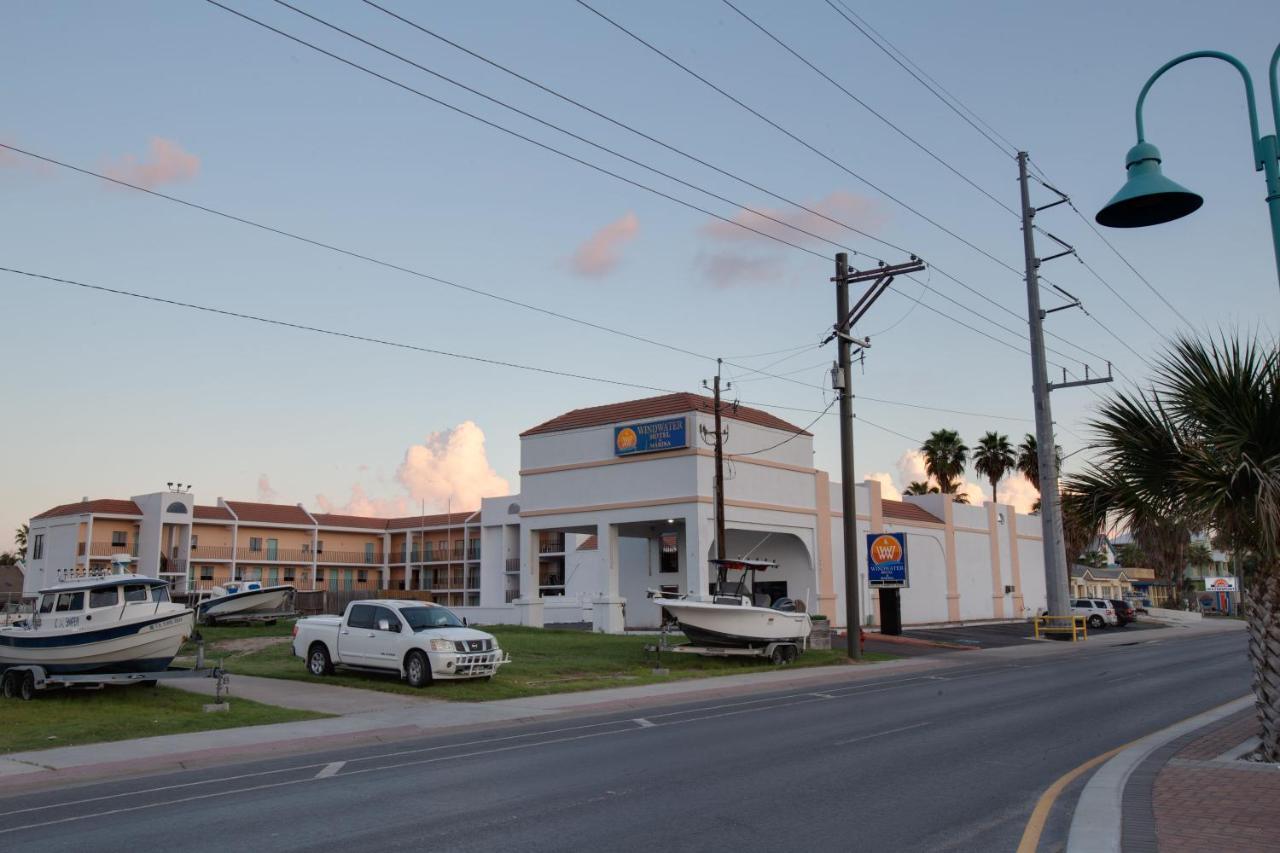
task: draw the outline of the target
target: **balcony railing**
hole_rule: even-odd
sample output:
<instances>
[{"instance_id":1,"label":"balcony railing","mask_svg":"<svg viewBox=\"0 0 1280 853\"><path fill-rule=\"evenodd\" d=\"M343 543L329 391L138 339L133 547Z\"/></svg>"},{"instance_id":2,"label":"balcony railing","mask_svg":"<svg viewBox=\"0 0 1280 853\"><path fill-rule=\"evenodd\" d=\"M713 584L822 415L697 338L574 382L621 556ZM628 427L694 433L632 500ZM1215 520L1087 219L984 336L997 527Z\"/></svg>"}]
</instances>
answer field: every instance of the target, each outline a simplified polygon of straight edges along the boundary
<instances>
[{"instance_id":1,"label":"balcony railing","mask_svg":"<svg viewBox=\"0 0 1280 853\"><path fill-rule=\"evenodd\" d=\"M563 553L565 550L565 541L563 536L548 536L539 540L539 553Z\"/></svg>"},{"instance_id":2,"label":"balcony railing","mask_svg":"<svg viewBox=\"0 0 1280 853\"><path fill-rule=\"evenodd\" d=\"M412 548L408 554L411 563L429 562L462 561L466 560L473 561L481 559L481 548L477 539L465 545L460 542L453 545L452 549L444 545L436 547L431 543L424 549ZM403 562L404 552L396 552L400 562ZM394 558L391 562L398 562Z\"/></svg>"},{"instance_id":3,"label":"balcony railing","mask_svg":"<svg viewBox=\"0 0 1280 853\"><path fill-rule=\"evenodd\" d=\"M334 563L361 565L381 565L381 556L377 553L369 554L363 551L331 551L327 550L316 554L316 562L323 564L336 564Z\"/></svg>"},{"instance_id":4,"label":"balcony railing","mask_svg":"<svg viewBox=\"0 0 1280 853\"><path fill-rule=\"evenodd\" d=\"M510 557L505 560L505 571L509 573L516 573L520 571L521 561L519 557Z\"/></svg>"},{"instance_id":5,"label":"balcony railing","mask_svg":"<svg viewBox=\"0 0 1280 853\"><path fill-rule=\"evenodd\" d=\"M136 540L133 544L116 545L110 542L96 542L88 543L88 555L95 557L109 557L119 554L124 553L136 558L138 554L138 546ZM86 543L80 542L77 549L78 556L86 556Z\"/></svg>"},{"instance_id":6,"label":"balcony railing","mask_svg":"<svg viewBox=\"0 0 1280 853\"><path fill-rule=\"evenodd\" d=\"M232 546L220 545L202 545L204 546L193 547L190 552L192 560L229 560L233 558L235 554L235 550Z\"/></svg>"}]
</instances>

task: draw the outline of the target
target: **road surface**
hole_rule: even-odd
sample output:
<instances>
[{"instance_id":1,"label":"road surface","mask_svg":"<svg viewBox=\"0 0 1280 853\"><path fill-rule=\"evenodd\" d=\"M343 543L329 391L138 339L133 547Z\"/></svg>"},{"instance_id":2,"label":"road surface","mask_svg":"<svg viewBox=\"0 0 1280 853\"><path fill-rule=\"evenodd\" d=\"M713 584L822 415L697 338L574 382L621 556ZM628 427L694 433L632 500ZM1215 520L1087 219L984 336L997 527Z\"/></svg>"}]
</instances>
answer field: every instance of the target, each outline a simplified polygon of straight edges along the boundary
<instances>
[{"instance_id":1,"label":"road surface","mask_svg":"<svg viewBox=\"0 0 1280 853\"><path fill-rule=\"evenodd\" d=\"M526 726L348 749L0 798L0 848L27 851L235 851L350 850L368 853L407 850L796 850L989 851L1014 849L1038 797L1059 776L1102 752L1249 692L1244 632L1154 641L1143 631L1129 645L1086 648L1067 656L979 662L937 671L723 700L654 707L619 715L567 718ZM1052 846L1066 827L1063 817L1051 822L1044 846Z\"/></svg>"}]
</instances>

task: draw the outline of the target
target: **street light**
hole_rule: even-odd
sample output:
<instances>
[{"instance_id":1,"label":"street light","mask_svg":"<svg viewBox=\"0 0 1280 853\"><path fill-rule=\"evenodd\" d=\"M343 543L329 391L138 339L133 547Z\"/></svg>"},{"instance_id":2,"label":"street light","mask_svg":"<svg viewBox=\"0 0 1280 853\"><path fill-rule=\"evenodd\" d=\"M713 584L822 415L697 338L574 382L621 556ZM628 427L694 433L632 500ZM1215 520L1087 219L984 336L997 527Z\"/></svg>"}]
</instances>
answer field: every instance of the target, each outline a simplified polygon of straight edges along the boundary
<instances>
[{"instance_id":1,"label":"street light","mask_svg":"<svg viewBox=\"0 0 1280 853\"><path fill-rule=\"evenodd\" d=\"M1252 78L1243 64L1233 56L1217 51L1197 51L1182 55L1166 63L1150 77L1139 94L1135 111L1137 143L1126 156L1127 181L1118 193L1096 214L1095 221L1104 226L1122 228L1142 227L1164 223L1191 214L1203 204L1203 198L1162 175L1160 151L1144 139L1143 106L1150 87L1168 70L1191 59L1212 58L1228 62L1241 73L1245 88L1255 170L1264 172L1277 268L1280 274L1280 150L1275 133L1263 137L1260 132ZM1280 95L1277 82L1277 66L1280 61L1280 45L1276 46L1269 65L1270 92L1274 126L1280 130Z\"/></svg>"}]
</instances>

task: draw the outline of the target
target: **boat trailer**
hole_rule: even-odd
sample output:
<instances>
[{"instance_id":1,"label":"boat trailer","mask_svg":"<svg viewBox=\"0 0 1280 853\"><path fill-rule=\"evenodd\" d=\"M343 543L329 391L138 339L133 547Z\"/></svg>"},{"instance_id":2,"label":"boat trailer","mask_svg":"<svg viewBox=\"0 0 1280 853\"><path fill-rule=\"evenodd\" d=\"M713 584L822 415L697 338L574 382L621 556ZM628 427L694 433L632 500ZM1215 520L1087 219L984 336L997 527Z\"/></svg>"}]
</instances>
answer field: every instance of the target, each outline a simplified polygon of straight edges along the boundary
<instances>
[{"instance_id":1,"label":"boat trailer","mask_svg":"<svg viewBox=\"0 0 1280 853\"><path fill-rule=\"evenodd\" d=\"M63 674L50 673L42 665L16 665L8 667L0 677L0 695L7 699L32 700L38 692L54 689L85 690L99 690L109 686L141 685L153 688L163 681L209 678L217 679L215 689L216 701L221 702L229 681L228 673L220 666L208 667L204 666L204 643L198 639L195 667L191 669L174 668L158 671L107 673Z\"/></svg>"}]
</instances>

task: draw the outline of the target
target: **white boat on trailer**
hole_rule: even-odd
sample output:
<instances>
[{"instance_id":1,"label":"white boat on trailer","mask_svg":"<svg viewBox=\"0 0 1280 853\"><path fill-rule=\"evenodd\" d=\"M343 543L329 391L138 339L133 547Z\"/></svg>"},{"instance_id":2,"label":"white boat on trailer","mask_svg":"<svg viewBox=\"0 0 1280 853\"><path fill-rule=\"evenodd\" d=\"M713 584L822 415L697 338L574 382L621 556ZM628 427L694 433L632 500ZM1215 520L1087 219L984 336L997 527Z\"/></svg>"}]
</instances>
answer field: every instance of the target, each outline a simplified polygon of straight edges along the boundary
<instances>
[{"instance_id":1,"label":"white boat on trailer","mask_svg":"<svg viewBox=\"0 0 1280 853\"><path fill-rule=\"evenodd\" d=\"M202 600L197 604L197 613L201 623L212 624L219 622L252 621L268 620L294 615L293 599L297 588L291 585L264 586L259 581L234 581L214 588L209 593L209 597Z\"/></svg>"},{"instance_id":2,"label":"white boat on trailer","mask_svg":"<svg viewBox=\"0 0 1280 853\"><path fill-rule=\"evenodd\" d=\"M777 568L773 561L739 559L735 560L712 560L711 565L717 569L715 593L708 598L648 591L653 602L663 608L665 618L675 622L696 648L760 650L790 644L798 650L803 647L812 630L811 620L802 603L785 597L770 602L765 595L753 593L756 572ZM731 571L741 572L737 580L731 581L728 576Z\"/></svg>"},{"instance_id":3,"label":"white boat on trailer","mask_svg":"<svg viewBox=\"0 0 1280 853\"><path fill-rule=\"evenodd\" d=\"M169 582L127 572L129 557L116 558L110 570L76 570L59 573L59 583L41 591L34 614L11 626L0 628L0 674L14 667L38 667L49 674L62 675L163 671L169 666L184 641L193 634L194 611L169 600Z\"/></svg>"}]
</instances>

